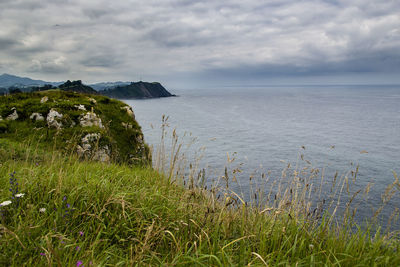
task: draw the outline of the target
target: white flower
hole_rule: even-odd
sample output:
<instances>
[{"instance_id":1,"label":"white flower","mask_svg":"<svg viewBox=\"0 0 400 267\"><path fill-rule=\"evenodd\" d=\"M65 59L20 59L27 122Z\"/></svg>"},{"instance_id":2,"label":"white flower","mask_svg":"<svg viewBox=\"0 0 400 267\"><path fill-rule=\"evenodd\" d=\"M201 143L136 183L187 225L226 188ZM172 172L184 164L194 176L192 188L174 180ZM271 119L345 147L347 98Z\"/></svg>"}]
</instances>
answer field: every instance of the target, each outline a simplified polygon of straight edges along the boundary
<instances>
[{"instance_id":1,"label":"white flower","mask_svg":"<svg viewBox=\"0 0 400 267\"><path fill-rule=\"evenodd\" d=\"M309 249L312 250L313 250L314 246L313 244L309 244Z\"/></svg>"},{"instance_id":2,"label":"white flower","mask_svg":"<svg viewBox=\"0 0 400 267\"><path fill-rule=\"evenodd\" d=\"M16 194L15 197L20 198L24 197L25 193L18 193L20 194Z\"/></svg>"},{"instance_id":3,"label":"white flower","mask_svg":"<svg viewBox=\"0 0 400 267\"><path fill-rule=\"evenodd\" d=\"M46 208L41 208L40 207L39 212L44 213L46 210Z\"/></svg>"},{"instance_id":4,"label":"white flower","mask_svg":"<svg viewBox=\"0 0 400 267\"><path fill-rule=\"evenodd\" d=\"M0 202L0 206L6 206L12 203L13 202L8 200L6 201L5 201L1 203Z\"/></svg>"}]
</instances>

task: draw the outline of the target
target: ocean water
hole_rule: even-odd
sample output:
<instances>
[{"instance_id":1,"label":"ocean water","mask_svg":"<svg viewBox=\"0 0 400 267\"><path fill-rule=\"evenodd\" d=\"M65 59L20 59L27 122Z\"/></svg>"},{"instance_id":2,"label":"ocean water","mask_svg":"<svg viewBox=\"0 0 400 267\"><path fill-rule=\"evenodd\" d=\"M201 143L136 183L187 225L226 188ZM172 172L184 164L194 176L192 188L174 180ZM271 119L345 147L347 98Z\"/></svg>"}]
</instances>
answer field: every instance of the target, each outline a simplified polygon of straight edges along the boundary
<instances>
[{"instance_id":1,"label":"ocean water","mask_svg":"<svg viewBox=\"0 0 400 267\"><path fill-rule=\"evenodd\" d=\"M171 130L175 127L181 139L186 134L197 138L196 144L190 147L192 155L201 147L205 148L201 166L207 168L209 180L217 179L224 171L227 161L227 154L236 158L234 162L243 171L236 174L241 186L232 187L246 196L250 190L250 175L268 173L271 181L281 179L282 171L289 163L296 165L301 154L317 168L324 169L326 180L332 179L336 171L339 175L347 175L359 165L357 178L352 188L353 192L366 187L369 182L373 185L369 193L360 204L356 217L360 222L373 215L372 210L382 203L382 195L386 187L394 181L393 171L400 174L400 86L292 86L266 87L242 88L237 87L201 88L194 90L169 90L180 97L142 100L125 100L133 108L137 119L142 128L146 142L152 145L159 145L161 132L160 128L162 115L169 116L168 122ZM381 220L384 225L395 208L400 208L399 191L385 207ZM398 222L395 227L400 230Z\"/></svg>"}]
</instances>

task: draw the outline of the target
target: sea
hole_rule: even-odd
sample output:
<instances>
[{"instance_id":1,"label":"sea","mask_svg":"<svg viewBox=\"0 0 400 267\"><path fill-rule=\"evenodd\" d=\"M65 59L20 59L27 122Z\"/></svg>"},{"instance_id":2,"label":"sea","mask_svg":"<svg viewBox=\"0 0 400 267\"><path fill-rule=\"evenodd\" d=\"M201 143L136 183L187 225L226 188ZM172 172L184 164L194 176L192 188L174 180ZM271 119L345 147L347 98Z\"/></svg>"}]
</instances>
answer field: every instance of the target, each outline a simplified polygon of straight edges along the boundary
<instances>
[{"instance_id":1,"label":"sea","mask_svg":"<svg viewBox=\"0 0 400 267\"><path fill-rule=\"evenodd\" d=\"M317 178L323 176L324 181L323 194L332 194L330 187L334 182L348 180L341 188L348 200L356 194L353 205L357 206L356 220L360 224L371 218L379 206L385 206L378 218L380 224L387 227L389 220L391 229L400 230L400 223L390 221L400 206L400 188L388 187L395 181L396 173L400 176L400 85L343 85L337 86L311 85L306 86L273 86L225 87L186 89L177 89L167 88L178 97L138 100L123 100L132 107L137 120L141 126L146 142L154 148L160 145L162 132L162 116L168 117L167 132L172 133L174 129L189 160L197 163L199 169L207 169L207 183L214 183L226 174L226 167L235 181L231 186L243 199L250 198L255 186L258 186L255 177L269 186L274 186L289 173L296 171L317 169ZM167 147L172 145L172 138L168 137L164 141ZM389 201L384 195L385 191L393 194Z\"/></svg>"}]
</instances>

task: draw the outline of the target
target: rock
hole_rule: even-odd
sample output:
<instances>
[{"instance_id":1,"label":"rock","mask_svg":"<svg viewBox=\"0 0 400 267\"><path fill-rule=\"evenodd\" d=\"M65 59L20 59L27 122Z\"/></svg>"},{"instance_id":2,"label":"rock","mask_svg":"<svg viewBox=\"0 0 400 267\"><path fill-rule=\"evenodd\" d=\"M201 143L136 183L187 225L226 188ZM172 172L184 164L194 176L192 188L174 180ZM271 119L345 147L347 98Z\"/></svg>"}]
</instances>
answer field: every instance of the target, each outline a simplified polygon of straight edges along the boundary
<instances>
[{"instance_id":1,"label":"rock","mask_svg":"<svg viewBox=\"0 0 400 267\"><path fill-rule=\"evenodd\" d=\"M97 101L94 99L89 97L88 100L93 104L97 104Z\"/></svg>"},{"instance_id":2,"label":"rock","mask_svg":"<svg viewBox=\"0 0 400 267\"><path fill-rule=\"evenodd\" d=\"M120 108L123 110L126 110L127 114L134 119L135 119L135 116L133 111L131 107L129 106L125 106Z\"/></svg>"},{"instance_id":3,"label":"rock","mask_svg":"<svg viewBox=\"0 0 400 267\"><path fill-rule=\"evenodd\" d=\"M92 133L84 136L81 140L81 145L77 145L77 154L81 157L90 157L93 155L92 159L95 160L102 162L109 162L110 160L110 150L108 146L107 145L94 151L93 151L92 147L96 148L101 136L99 133Z\"/></svg>"},{"instance_id":4,"label":"rock","mask_svg":"<svg viewBox=\"0 0 400 267\"><path fill-rule=\"evenodd\" d=\"M14 112L12 113L11 114L7 116L6 120L14 120L18 119L19 116L15 107L14 106L11 110Z\"/></svg>"},{"instance_id":5,"label":"rock","mask_svg":"<svg viewBox=\"0 0 400 267\"><path fill-rule=\"evenodd\" d=\"M48 97L46 96L44 96L40 101L40 103L46 103L48 101Z\"/></svg>"},{"instance_id":6,"label":"rock","mask_svg":"<svg viewBox=\"0 0 400 267\"><path fill-rule=\"evenodd\" d=\"M97 142L100 138L101 137L100 133L90 133L92 134L88 134L81 139L83 140L81 140L83 144L86 144L92 142Z\"/></svg>"},{"instance_id":7,"label":"rock","mask_svg":"<svg viewBox=\"0 0 400 267\"><path fill-rule=\"evenodd\" d=\"M122 122L121 125L126 129L132 129L133 127L133 125L129 123Z\"/></svg>"},{"instance_id":8,"label":"rock","mask_svg":"<svg viewBox=\"0 0 400 267\"><path fill-rule=\"evenodd\" d=\"M89 127L96 126L100 128L104 128L104 127L100 118L93 112L89 112L80 117L80 125L83 127Z\"/></svg>"},{"instance_id":9,"label":"rock","mask_svg":"<svg viewBox=\"0 0 400 267\"><path fill-rule=\"evenodd\" d=\"M85 156L89 157L91 155L92 151L92 144L93 146L96 142L97 143L101 136L99 133L92 133L84 136L81 140L81 145L78 145L77 148L77 152L80 157L84 157Z\"/></svg>"},{"instance_id":10,"label":"rock","mask_svg":"<svg viewBox=\"0 0 400 267\"><path fill-rule=\"evenodd\" d=\"M80 104L79 105L75 105L73 106L79 110L86 111L86 109L84 105Z\"/></svg>"},{"instance_id":11,"label":"rock","mask_svg":"<svg viewBox=\"0 0 400 267\"><path fill-rule=\"evenodd\" d=\"M32 113L30 117L31 120L39 121L43 121L44 119L44 117L39 113Z\"/></svg>"},{"instance_id":12,"label":"rock","mask_svg":"<svg viewBox=\"0 0 400 267\"><path fill-rule=\"evenodd\" d=\"M58 129L58 130L62 128L62 123L56 120L59 119L60 119L64 116L56 111L57 110L51 109L47 116L46 120L49 128L54 128Z\"/></svg>"},{"instance_id":13,"label":"rock","mask_svg":"<svg viewBox=\"0 0 400 267\"><path fill-rule=\"evenodd\" d=\"M105 147L98 149L95 153L93 157L93 159L101 162L109 162L110 160L110 155L109 157L110 151L108 147L109 146L105 146Z\"/></svg>"}]
</instances>

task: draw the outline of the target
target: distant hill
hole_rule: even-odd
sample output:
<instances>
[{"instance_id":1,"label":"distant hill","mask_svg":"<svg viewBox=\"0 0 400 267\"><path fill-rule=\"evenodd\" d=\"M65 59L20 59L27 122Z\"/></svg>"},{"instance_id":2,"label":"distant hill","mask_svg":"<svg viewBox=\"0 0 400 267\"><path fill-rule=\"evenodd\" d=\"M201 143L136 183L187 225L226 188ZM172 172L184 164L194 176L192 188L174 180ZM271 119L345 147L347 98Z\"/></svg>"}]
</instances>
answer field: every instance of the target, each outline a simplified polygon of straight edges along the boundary
<instances>
[{"instance_id":1,"label":"distant hill","mask_svg":"<svg viewBox=\"0 0 400 267\"><path fill-rule=\"evenodd\" d=\"M126 82L119 81L115 82L104 82L100 83L90 84L88 85L97 91L109 89L114 88L118 86L123 86L128 85L132 82Z\"/></svg>"},{"instance_id":2,"label":"distant hill","mask_svg":"<svg viewBox=\"0 0 400 267\"><path fill-rule=\"evenodd\" d=\"M151 83L147 82L120 82L122 81L114 82L105 82L88 85L83 84L81 80L73 81L68 80L67 82L49 82L41 80L35 80L25 77L21 77L8 74L2 74L0 77L0 95L8 93L39 91L44 91L52 89L59 89L65 91L72 91L90 94L99 94L119 99L135 99L154 98L175 96L166 90L160 83L156 82Z\"/></svg>"},{"instance_id":3,"label":"distant hill","mask_svg":"<svg viewBox=\"0 0 400 267\"><path fill-rule=\"evenodd\" d=\"M83 84L81 80L74 81L72 82L68 80L68 81L63 84L59 85L58 88L64 91L72 91L81 93L94 94L98 94L98 92L91 87Z\"/></svg>"},{"instance_id":4,"label":"distant hill","mask_svg":"<svg viewBox=\"0 0 400 267\"><path fill-rule=\"evenodd\" d=\"M16 87L20 88L24 88L36 86L42 86L48 84L55 86L62 84L62 82L49 82L41 80L35 80L25 77L21 77L13 75L7 74L4 74L0 75L0 87L3 88Z\"/></svg>"},{"instance_id":5,"label":"distant hill","mask_svg":"<svg viewBox=\"0 0 400 267\"><path fill-rule=\"evenodd\" d=\"M121 99L134 99L153 98L166 97L175 96L166 90L160 83L156 82L151 83L145 82L139 81L141 82L132 82L131 84L123 86L119 86L109 89L99 91L100 94L114 98Z\"/></svg>"}]
</instances>

